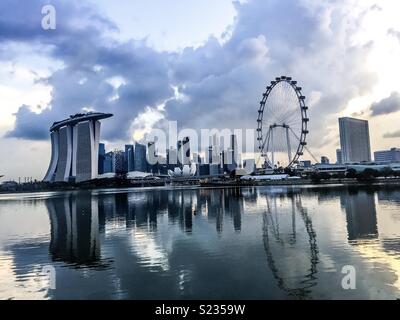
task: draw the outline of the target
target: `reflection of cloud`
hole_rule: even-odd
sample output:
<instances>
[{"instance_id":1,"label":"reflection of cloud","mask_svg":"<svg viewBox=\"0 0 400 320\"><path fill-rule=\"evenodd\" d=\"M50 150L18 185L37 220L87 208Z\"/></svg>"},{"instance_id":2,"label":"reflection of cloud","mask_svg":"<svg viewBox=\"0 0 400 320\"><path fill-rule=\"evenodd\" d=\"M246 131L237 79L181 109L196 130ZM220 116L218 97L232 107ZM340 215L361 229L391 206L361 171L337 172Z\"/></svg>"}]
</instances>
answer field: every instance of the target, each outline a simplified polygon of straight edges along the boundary
<instances>
[{"instance_id":1,"label":"reflection of cloud","mask_svg":"<svg viewBox=\"0 0 400 320\"><path fill-rule=\"evenodd\" d=\"M392 285L400 291L400 261L398 255L394 255L390 252L385 249L380 242L374 241L367 241L358 242L354 247L360 254L374 265L381 264L387 266L385 274L391 275L391 278L386 279L386 283Z\"/></svg>"},{"instance_id":2,"label":"reflection of cloud","mask_svg":"<svg viewBox=\"0 0 400 320\"><path fill-rule=\"evenodd\" d=\"M0 252L0 300L5 299L14 299L23 300L27 299L31 300L48 299L48 276L42 273L42 266L37 264L32 264L28 266L24 264L20 264L17 254L21 249L19 249L11 254Z\"/></svg>"},{"instance_id":3,"label":"reflection of cloud","mask_svg":"<svg viewBox=\"0 0 400 320\"><path fill-rule=\"evenodd\" d=\"M47 292L45 291L40 292L38 287L38 283L41 284L33 277L27 277L22 281L18 277L15 271L15 266L13 262L13 257L8 254L0 254L0 299L45 299ZM31 287L36 287L37 290L33 291Z\"/></svg>"},{"instance_id":4,"label":"reflection of cloud","mask_svg":"<svg viewBox=\"0 0 400 320\"><path fill-rule=\"evenodd\" d=\"M150 234L137 229L132 231L131 236L132 243L131 241L132 248L135 253L140 260L141 264L147 267L152 268L160 268L164 271L168 271L170 267L168 259L168 253L161 247L157 244L155 238Z\"/></svg>"}]
</instances>

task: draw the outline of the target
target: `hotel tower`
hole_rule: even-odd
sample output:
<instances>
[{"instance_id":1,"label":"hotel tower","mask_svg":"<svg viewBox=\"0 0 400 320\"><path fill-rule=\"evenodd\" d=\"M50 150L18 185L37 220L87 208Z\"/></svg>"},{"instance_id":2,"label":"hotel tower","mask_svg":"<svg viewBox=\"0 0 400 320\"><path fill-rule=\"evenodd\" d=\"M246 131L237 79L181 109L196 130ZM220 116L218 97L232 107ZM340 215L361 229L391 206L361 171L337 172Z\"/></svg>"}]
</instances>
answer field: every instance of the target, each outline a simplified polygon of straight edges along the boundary
<instances>
[{"instance_id":1,"label":"hotel tower","mask_svg":"<svg viewBox=\"0 0 400 320\"><path fill-rule=\"evenodd\" d=\"M98 162L100 131L100 120L112 117L112 114L97 113L78 114L74 115L67 119L59 122L54 123L50 130L51 134L52 154L49 168L44 179L47 182L72 182L70 181L81 182L96 179L98 175Z\"/></svg>"}]
</instances>

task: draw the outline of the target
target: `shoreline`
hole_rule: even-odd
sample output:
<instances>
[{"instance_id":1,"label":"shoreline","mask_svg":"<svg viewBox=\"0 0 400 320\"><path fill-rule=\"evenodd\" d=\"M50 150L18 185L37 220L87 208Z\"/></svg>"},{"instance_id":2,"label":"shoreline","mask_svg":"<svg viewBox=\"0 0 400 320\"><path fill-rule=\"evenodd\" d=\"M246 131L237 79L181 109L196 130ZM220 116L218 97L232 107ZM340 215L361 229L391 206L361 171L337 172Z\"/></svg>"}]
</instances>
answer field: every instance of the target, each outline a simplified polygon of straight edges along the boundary
<instances>
[{"instance_id":1,"label":"shoreline","mask_svg":"<svg viewBox=\"0 0 400 320\"><path fill-rule=\"evenodd\" d=\"M0 191L0 195L9 195L36 193L61 192L71 192L103 190L122 190L127 189L132 190L146 188L146 189L157 188L161 188L169 187L174 189L191 188L199 188L203 189L212 188L229 188L252 187L313 187L311 188L320 187L330 188L343 187L400 187L400 178L392 178L388 179L378 179L371 181L359 181L352 179L339 179L316 182L310 179L294 180L272 181L204 181L198 180L198 184L191 181L186 183L183 181L172 181L169 183L166 181L154 183L153 181L130 183L119 185L96 185L94 184L82 186L57 186L53 188L49 187L41 189L35 188L28 190L18 190L12 191L8 190Z\"/></svg>"}]
</instances>

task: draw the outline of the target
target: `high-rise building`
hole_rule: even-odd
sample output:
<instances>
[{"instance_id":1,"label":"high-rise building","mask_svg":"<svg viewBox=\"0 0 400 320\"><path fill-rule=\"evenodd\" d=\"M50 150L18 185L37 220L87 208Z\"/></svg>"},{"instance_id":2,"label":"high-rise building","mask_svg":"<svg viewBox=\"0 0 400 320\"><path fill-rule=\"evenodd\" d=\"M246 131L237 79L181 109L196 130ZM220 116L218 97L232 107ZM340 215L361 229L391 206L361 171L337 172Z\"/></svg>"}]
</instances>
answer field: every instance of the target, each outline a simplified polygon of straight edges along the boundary
<instances>
[{"instance_id":1,"label":"high-rise building","mask_svg":"<svg viewBox=\"0 0 400 320\"><path fill-rule=\"evenodd\" d=\"M193 162L196 164L200 164L202 163L202 159L200 155L197 153L193 153Z\"/></svg>"},{"instance_id":2,"label":"high-rise building","mask_svg":"<svg viewBox=\"0 0 400 320\"><path fill-rule=\"evenodd\" d=\"M178 164L178 154L176 149L172 147L166 150L167 159L167 163L168 169L173 171L174 169Z\"/></svg>"},{"instance_id":3,"label":"high-rise building","mask_svg":"<svg viewBox=\"0 0 400 320\"><path fill-rule=\"evenodd\" d=\"M166 175L168 174L168 169L167 160L164 156L160 155L156 156L158 157L157 171L156 171L152 173Z\"/></svg>"},{"instance_id":4,"label":"high-rise building","mask_svg":"<svg viewBox=\"0 0 400 320\"><path fill-rule=\"evenodd\" d=\"M329 158L325 156L321 156L321 164L329 164L330 163Z\"/></svg>"},{"instance_id":5,"label":"high-rise building","mask_svg":"<svg viewBox=\"0 0 400 320\"><path fill-rule=\"evenodd\" d=\"M189 165L190 163L191 152L190 145L190 139L189 137L185 137L182 141L178 141L177 146L178 156L178 160L179 164L184 165Z\"/></svg>"},{"instance_id":6,"label":"high-rise building","mask_svg":"<svg viewBox=\"0 0 400 320\"><path fill-rule=\"evenodd\" d=\"M229 163L229 152L227 150L223 150L221 153L221 164L222 172L224 172L225 173L229 171L228 165Z\"/></svg>"},{"instance_id":7,"label":"high-rise building","mask_svg":"<svg viewBox=\"0 0 400 320\"><path fill-rule=\"evenodd\" d=\"M239 160L238 148L237 139L236 135L231 135L230 138L230 147L228 150L228 164L227 162L228 167L228 171L231 172L235 170L238 166Z\"/></svg>"},{"instance_id":8,"label":"high-rise building","mask_svg":"<svg viewBox=\"0 0 400 320\"><path fill-rule=\"evenodd\" d=\"M147 162L146 149L146 145L140 144L136 142L135 145L134 165L134 171L145 172L147 172Z\"/></svg>"},{"instance_id":9,"label":"high-rise building","mask_svg":"<svg viewBox=\"0 0 400 320\"><path fill-rule=\"evenodd\" d=\"M342 154L342 150L341 149L337 149L336 152L336 163L338 164L342 164L343 162Z\"/></svg>"},{"instance_id":10,"label":"high-rise building","mask_svg":"<svg viewBox=\"0 0 400 320\"><path fill-rule=\"evenodd\" d=\"M367 162L371 161L371 153L368 121L347 117L339 118L340 139L342 154L342 159L343 163L360 162Z\"/></svg>"},{"instance_id":11,"label":"high-rise building","mask_svg":"<svg viewBox=\"0 0 400 320\"><path fill-rule=\"evenodd\" d=\"M88 113L84 114L76 114L67 119L54 123L50 129L51 134L52 152L51 161L47 172L43 181L52 182L65 182L72 181L81 182L96 179L98 175L99 155L100 125L100 120L112 117L112 114L96 113Z\"/></svg>"},{"instance_id":12,"label":"high-rise building","mask_svg":"<svg viewBox=\"0 0 400 320\"><path fill-rule=\"evenodd\" d=\"M134 146L132 145L125 145L125 171L130 172L134 171Z\"/></svg>"},{"instance_id":13,"label":"high-rise building","mask_svg":"<svg viewBox=\"0 0 400 320\"><path fill-rule=\"evenodd\" d=\"M212 176L218 176L220 173L220 165L218 164L209 164L209 175Z\"/></svg>"},{"instance_id":14,"label":"high-rise building","mask_svg":"<svg viewBox=\"0 0 400 320\"><path fill-rule=\"evenodd\" d=\"M113 154L113 172L115 172L117 174L127 172L126 167L126 165L125 152L121 150L115 150Z\"/></svg>"},{"instance_id":15,"label":"high-rise building","mask_svg":"<svg viewBox=\"0 0 400 320\"><path fill-rule=\"evenodd\" d=\"M215 134L211 137L210 138L210 145L209 145L207 157L209 165L210 164L220 164L221 160L220 149L220 142L217 134Z\"/></svg>"},{"instance_id":16,"label":"high-rise building","mask_svg":"<svg viewBox=\"0 0 400 320\"><path fill-rule=\"evenodd\" d=\"M105 145L104 143L100 143L99 145L99 149L98 166L98 173L100 174L104 174L104 164L106 151L105 149Z\"/></svg>"},{"instance_id":17,"label":"high-rise building","mask_svg":"<svg viewBox=\"0 0 400 320\"><path fill-rule=\"evenodd\" d=\"M398 148L392 148L389 150L378 151L374 152L374 158L375 162L396 162L400 161L400 149Z\"/></svg>"},{"instance_id":18,"label":"high-rise building","mask_svg":"<svg viewBox=\"0 0 400 320\"><path fill-rule=\"evenodd\" d=\"M309 160L301 160L303 161L299 161L300 166L306 168L310 168L312 165L311 161Z\"/></svg>"},{"instance_id":19,"label":"high-rise building","mask_svg":"<svg viewBox=\"0 0 400 320\"><path fill-rule=\"evenodd\" d=\"M147 167L147 172L153 173L157 173L159 171L158 166L159 166L157 153L156 149L156 145L154 141L150 141L152 142L148 142L148 158L147 163L148 169Z\"/></svg>"},{"instance_id":20,"label":"high-rise building","mask_svg":"<svg viewBox=\"0 0 400 320\"><path fill-rule=\"evenodd\" d=\"M106 173L110 173L114 172L114 152L109 152L105 154L104 164L103 171L104 175Z\"/></svg>"},{"instance_id":21,"label":"high-rise building","mask_svg":"<svg viewBox=\"0 0 400 320\"><path fill-rule=\"evenodd\" d=\"M182 146L183 144L182 140L178 140L177 143L177 162L178 160L177 164L180 164L182 159L183 159L183 150Z\"/></svg>"}]
</instances>

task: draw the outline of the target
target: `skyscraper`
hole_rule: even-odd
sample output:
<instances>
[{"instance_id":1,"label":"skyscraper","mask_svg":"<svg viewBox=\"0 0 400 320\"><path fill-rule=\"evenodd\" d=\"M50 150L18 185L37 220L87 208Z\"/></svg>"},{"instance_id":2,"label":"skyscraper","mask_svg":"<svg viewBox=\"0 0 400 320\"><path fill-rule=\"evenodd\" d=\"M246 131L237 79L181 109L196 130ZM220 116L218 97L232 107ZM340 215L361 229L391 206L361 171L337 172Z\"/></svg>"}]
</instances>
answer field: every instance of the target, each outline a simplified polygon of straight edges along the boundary
<instances>
[{"instance_id":1,"label":"skyscraper","mask_svg":"<svg viewBox=\"0 0 400 320\"><path fill-rule=\"evenodd\" d=\"M337 149L336 152L336 160L337 158L336 162L337 164L341 164L343 163L342 156L342 151L341 149Z\"/></svg>"},{"instance_id":2,"label":"skyscraper","mask_svg":"<svg viewBox=\"0 0 400 320\"><path fill-rule=\"evenodd\" d=\"M156 144L154 141L150 141L147 146L148 146L147 150L148 152L147 171L148 172L152 173L156 173L159 171L158 166L159 166L157 153L156 150Z\"/></svg>"},{"instance_id":3,"label":"skyscraper","mask_svg":"<svg viewBox=\"0 0 400 320\"><path fill-rule=\"evenodd\" d=\"M175 148L171 147L170 148L166 150L167 158L167 163L170 170L172 166L172 171L177 164L177 150Z\"/></svg>"},{"instance_id":4,"label":"skyscraper","mask_svg":"<svg viewBox=\"0 0 400 320\"><path fill-rule=\"evenodd\" d=\"M121 150L115 150L113 154L113 172L117 174L120 174L126 172L126 165L125 152Z\"/></svg>"},{"instance_id":5,"label":"skyscraper","mask_svg":"<svg viewBox=\"0 0 400 320\"><path fill-rule=\"evenodd\" d=\"M135 145L134 165L134 171L145 172L147 172L147 164L146 149L146 145L140 144L136 142Z\"/></svg>"},{"instance_id":6,"label":"skyscraper","mask_svg":"<svg viewBox=\"0 0 400 320\"><path fill-rule=\"evenodd\" d=\"M238 152L238 148L237 139L236 135L231 135L230 138L230 147L228 150L228 171L234 171L238 166L238 159L239 161Z\"/></svg>"},{"instance_id":7,"label":"skyscraper","mask_svg":"<svg viewBox=\"0 0 400 320\"><path fill-rule=\"evenodd\" d=\"M221 160L220 157L220 153L219 138L217 134L214 134L210 139L210 145L208 151L208 163L211 164L220 164Z\"/></svg>"},{"instance_id":8,"label":"skyscraper","mask_svg":"<svg viewBox=\"0 0 400 320\"><path fill-rule=\"evenodd\" d=\"M134 171L134 146L132 145L125 145L125 170L128 172Z\"/></svg>"},{"instance_id":9,"label":"skyscraper","mask_svg":"<svg viewBox=\"0 0 400 320\"><path fill-rule=\"evenodd\" d=\"M50 129L52 146L52 154L49 168L45 176L44 181L51 182L67 182L73 180L80 182L97 178L98 174L99 156L100 120L112 117L112 114L96 113L87 113L85 114L76 114L62 121L54 123Z\"/></svg>"},{"instance_id":10,"label":"skyscraper","mask_svg":"<svg viewBox=\"0 0 400 320\"><path fill-rule=\"evenodd\" d=\"M98 166L98 173L100 174L104 174L104 164L106 151L105 150L105 145L104 143L100 143L99 145L99 149Z\"/></svg>"},{"instance_id":11,"label":"skyscraper","mask_svg":"<svg viewBox=\"0 0 400 320\"><path fill-rule=\"evenodd\" d=\"M182 140L177 142L177 147L178 163L181 165L186 165L190 164L191 151L190 148L190 138L188 137L184 137Z\"/></svg>"},{"instance_id":12,"label":"skyscraper","mask_svg":"<svg viewBox=\"0 0 400 320\"><path fill-rule=\"evenodd\" d=\"M105 154L104 165L103 173L110 173L114 172L114 152L109 152Z\"/></svg>"},{"instance_id":13,"label":"skyscraper","mask_svg":"<svg viewBox=\"0 0 400 320\"><path fill-rule=\"evenodd\" d=\"M371 153L368 121L346 117L344 118L339 118L340 142L341 143L342 159L343 163L371 161Z\"/></svg>"}]
</instances>

